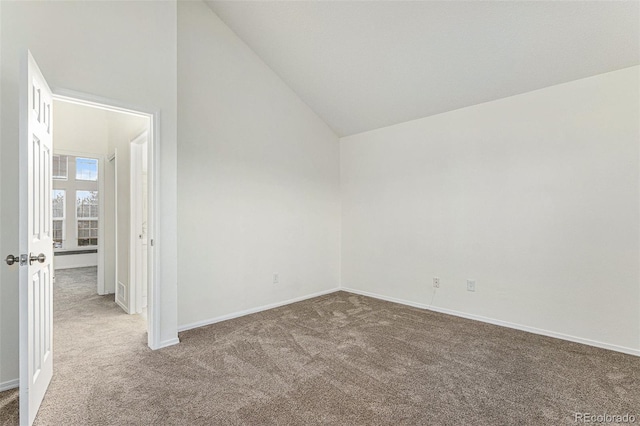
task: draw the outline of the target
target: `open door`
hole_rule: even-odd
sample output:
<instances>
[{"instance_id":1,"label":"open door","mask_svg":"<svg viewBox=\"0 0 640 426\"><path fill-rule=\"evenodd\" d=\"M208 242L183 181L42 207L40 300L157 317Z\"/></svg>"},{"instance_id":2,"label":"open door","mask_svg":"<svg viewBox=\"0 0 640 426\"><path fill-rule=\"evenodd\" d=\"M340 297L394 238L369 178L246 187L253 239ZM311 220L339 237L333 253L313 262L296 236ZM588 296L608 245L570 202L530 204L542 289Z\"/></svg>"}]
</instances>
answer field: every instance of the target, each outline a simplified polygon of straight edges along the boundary
<instances>
[{"instance_id":1,"label":"open door","mask_svg":"<svg viewBox=\"0 0 640 426\"><path fill-rule=\"evenodd\" d=\"M52 342L53 320L52 304L53 290L53 253L51 205L52 181L52 126L53 110L52 93L30 52L26 52L20 78L19 217L19 245L20 249L19 294L20 408L20 424L30 426L34 420L52 377L53 371L53 347Z\"/></svg>"},{"instance_id":2,"label":"open door","mask_svg":"<svg viewBox=\"0 0 640 426\"><path fill-rule=\"evenodd\" d=\"M148 132L147 130L130 142L130 194L131 198L130 205L130 283L131 305L128 313L143 313L147 307L148 289Z\"/></svg>"}]
</instances>

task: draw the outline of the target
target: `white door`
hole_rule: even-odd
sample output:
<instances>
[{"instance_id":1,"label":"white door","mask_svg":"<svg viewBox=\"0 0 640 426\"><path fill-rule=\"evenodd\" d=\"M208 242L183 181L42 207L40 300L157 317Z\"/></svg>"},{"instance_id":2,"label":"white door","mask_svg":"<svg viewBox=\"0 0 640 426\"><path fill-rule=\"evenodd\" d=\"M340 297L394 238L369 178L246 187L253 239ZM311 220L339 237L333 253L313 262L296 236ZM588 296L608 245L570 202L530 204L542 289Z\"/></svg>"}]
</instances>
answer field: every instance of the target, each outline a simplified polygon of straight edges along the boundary
<instances>
[{"instance_id":1,"label":"white door","mask_svg":"<svg viewBox=\"0 0 640 426\"><path fill-rule=\"evenodd\" d=\"M52 335L53 327L52 296L53 286L52 273L53 243L51 233L52 222L51 211L52 174L51 169L52 145L52 93L31 54L27 52L21 73L20 90L19 207L19 226L21 262L19 277L19 299L20 403L20 425L32 425L52 377L53 369Z\"/></svg>"},{"instance_id":2,"label":"white door","mask_svg":"<svg viewBox=\"0 0 640 426\"><path fill-rule=\"evenodd\" d=\"M142 313L147 306L148 268L148 177L148 165L147 161L148 151L148 132L145 132L131 141L130 170L131 187L131 249L130 272L132 292L132 306L129 313Z\"/></svg>"}]
</instances>

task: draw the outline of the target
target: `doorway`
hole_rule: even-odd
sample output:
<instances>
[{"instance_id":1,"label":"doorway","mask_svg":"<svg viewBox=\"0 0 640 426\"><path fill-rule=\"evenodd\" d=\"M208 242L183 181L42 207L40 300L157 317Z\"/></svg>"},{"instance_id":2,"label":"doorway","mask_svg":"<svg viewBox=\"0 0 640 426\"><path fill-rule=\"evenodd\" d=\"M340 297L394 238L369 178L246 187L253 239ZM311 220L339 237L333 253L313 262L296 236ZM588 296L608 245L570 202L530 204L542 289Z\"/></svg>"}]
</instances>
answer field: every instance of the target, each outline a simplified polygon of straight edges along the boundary
<instances>
[{"instance_id":1,"label":"doorway","mask_svg":"<svg viewBox=\"0 0 640 426\"><path fill-rule=\"evenodd\" d=\"M90 255L94 255L97 272L96 293L111 296L113 301L127 314L144 314L145 319L153 317L153 303L147 303L146 295L153 292L153 251L147 248L152 244L154 210L153 195L154 152L153 115L146 113L72 97L54 95L56 118L53 135L53 153L64 159L68 167L65 184L72 187L68 192L63 215L64 224L59 226L66 237L59 245L54 256L54 263L74 265L69 259L76 257L76 266L92 267ZM93 188L75 188L82 179L93 179L93 172L96 176ZM147 321L148 342L151 347L153 326ZM83 164L95 161L94 169ZM78 263L83 256L85 263ZM136 239L137 245L130 244ZM139 140L144 134L144 141Z\"/></svg>"},{"instance_id":2,"label":"doorway","mask_svg":"<svg viewBox=\"0 0 640 426\"><path fill-rule=\"evenodd\" d=\"M54 147L52 159L52 237L54 249L54 268L58 270L92 267L97 267L96 293L102 295L110 293L105 287L105 251L105 205L108 200L105 197L105 185L104 156L97 150L100 146L82 147L87 151L81 152L68 149L74 147L74 135L82 136L82 129L75 129L69 118L70 111L63 106L58 105L62 110L60 127L57 132L58 148ZM54 130L54 146L56 132Z\"/></svg>"}]
</instances>

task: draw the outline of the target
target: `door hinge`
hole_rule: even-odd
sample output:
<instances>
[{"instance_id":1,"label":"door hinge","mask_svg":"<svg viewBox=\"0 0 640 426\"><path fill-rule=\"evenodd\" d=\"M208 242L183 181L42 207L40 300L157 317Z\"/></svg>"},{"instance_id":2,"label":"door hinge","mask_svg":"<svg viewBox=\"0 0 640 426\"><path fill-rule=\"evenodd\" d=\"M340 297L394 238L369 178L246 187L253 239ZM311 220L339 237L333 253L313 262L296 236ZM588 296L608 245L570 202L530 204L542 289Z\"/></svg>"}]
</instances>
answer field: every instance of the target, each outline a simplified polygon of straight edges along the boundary
<instances>
[{"instance_id":1,"label":"door hinge","mask_svg":"<svg viewBox=\"0 0 640 426\"><path fill-rule=\"evenodd\" d=\"M150 245L153 246L154 246L154 239L150 239Z\"/></svg>"}]
</instances>

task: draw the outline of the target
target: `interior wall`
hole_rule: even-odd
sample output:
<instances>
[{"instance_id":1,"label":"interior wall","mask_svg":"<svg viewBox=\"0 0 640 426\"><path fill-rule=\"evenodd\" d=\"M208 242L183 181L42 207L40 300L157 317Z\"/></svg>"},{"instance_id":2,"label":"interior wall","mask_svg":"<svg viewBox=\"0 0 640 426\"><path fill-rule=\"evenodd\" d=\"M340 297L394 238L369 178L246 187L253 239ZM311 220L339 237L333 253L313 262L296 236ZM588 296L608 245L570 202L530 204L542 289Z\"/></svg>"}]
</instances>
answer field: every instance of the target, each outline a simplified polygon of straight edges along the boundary
<instances>
[{"instance_id":1,"label":"interior wall","mask_svg":"<svg viewBox=\"0 0 640 426\"><path fill-rule=\"evenodd\" d=\"M55 256L54 262L55 270L69 269L78 268L89 267L93 267L98 266L98 253L86 253L82 254L66 255L62 255ZM110 292L105 290L105 294Z\"/></svg>"},{"instance_id":2,"label":"interior wall","mask_svg":"<svg viewBox=\"0 0 640 426\"><path fill-rule=\"evenodd\" d=\"M342 214L342 286L462 314L500 321L635 353L640 353L639 208L639 70L638 66L348 137L341 138ZM476 279L476 292L467 291L466 279ZM434 291L431 278L440 277L440 288Z\"/></svg>"},{"instance_id":3,"label":"interior wall","mask_svg":"<svg viewBox=\"0 0 640 426\"><path fill-rule=\"evenodd\" d=\"M162 313L162 323L156 331L161 345L175 343L177 338L176 317L177 272L176 265L176 107L176 54L176 5L175 1L157 2L2 2L0 45L2 60L0 67L2 90L1 94L2 116L0 121L2 184L2 208L0 222L1 253L16 252L18 244L16 220L18 193L15 184L18 174L18 82L20 58L29 48L51 86L111 99L146 110L160 112L159 142L161 197L159 208L159 233L154 251L158 257L161 294L156 294L157 307ZM1 346L2 350L0 383L16 379L18 374L18 313L17 268L1 267L0 271L2 319Z\"/></svg>"},{"instance_id":4,"label":"interior wall","mask_svg":"<svg viewBox=\"0 0 640 426\"><path fill-rule=\"evenodd\" d=\"M130 249L130 217L131 213L130 200L130 142L143 132L149 129L149 119L145 117L109 112L107 117L108 121L108 149L109 155L116 154L117 172L117 230L114 223L111 229L115 229L113 236L117 236L117 271L109 285L115 290L115 285L120 285L122 290L118 295L124 295L125 299L117 300L125 311L131 293L129 271ZM112 211L113 205L109 206Z\"/></svg>"},{"instance_id":5,"label":"interior wall","mask_svg":"<svg viewBox=\"0 0 640 426\"><path fill-rule=\"evenodd\" d=\"M88 154L107 155L108 128L107 127L107 111L102 109L94 108L72 103L55 100L53 105L55 113L56 125L54 129L54 150L62 150Z\"/></svg>"},{"instance_id":6,"label":"interior wall","mask_svg":"<svg viewBox=\"0 0 640 426\"><path fill-rule=\"evenodd\" d=\"M179 106L178 195L179 323L181 327L191 326L223 316L336 288L339 284L339 149L337 136L202 2L178 2L178 66ZM280 276L277 284L273 283L276 272Z\"/></svg>"}]
</instances>

